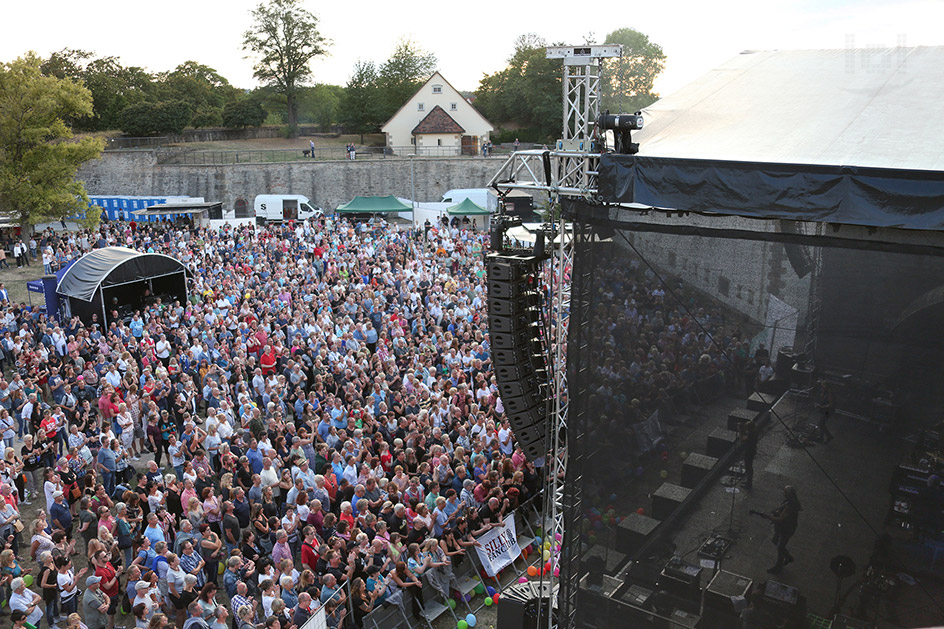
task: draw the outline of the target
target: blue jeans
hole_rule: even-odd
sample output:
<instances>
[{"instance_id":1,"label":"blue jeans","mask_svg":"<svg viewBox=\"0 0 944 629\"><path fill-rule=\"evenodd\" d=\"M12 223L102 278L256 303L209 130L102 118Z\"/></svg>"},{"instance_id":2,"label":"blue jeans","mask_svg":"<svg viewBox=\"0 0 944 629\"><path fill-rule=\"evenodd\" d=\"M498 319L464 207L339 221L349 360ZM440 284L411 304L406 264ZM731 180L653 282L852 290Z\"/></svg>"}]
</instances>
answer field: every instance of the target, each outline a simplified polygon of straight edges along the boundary
<instances>
[{"instance_id":1,"label":"blue jeans","mask_svg":"<svg viewBox=\"0 0 944 629\"><path fill-rule=\"evenodd\" d=\"M45 603L45 618L48 619L49 626L52 627L55 623L55 619L60 613L58 600L53 600ZM73 601L75 598L73 596Z\"/></svg>"},{"instance_id":2,"label":"blue jeans","mask_svg":"<svg viewBox=\"0 0 944 629\"><path fill-rule=\"evenodd\" d=\"M102 471L102 482L105 489L107 495L111 497L114 491L115 487L116 475L114 471Z\"/></svg>"}]
</instances>

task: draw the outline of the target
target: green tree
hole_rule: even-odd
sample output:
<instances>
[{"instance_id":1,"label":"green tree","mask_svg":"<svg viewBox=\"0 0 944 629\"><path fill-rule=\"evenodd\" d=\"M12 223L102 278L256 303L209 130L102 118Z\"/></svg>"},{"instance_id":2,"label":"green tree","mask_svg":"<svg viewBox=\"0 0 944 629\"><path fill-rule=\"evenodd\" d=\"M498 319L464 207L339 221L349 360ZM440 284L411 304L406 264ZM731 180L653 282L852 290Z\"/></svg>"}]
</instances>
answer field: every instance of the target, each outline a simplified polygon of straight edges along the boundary
<instances>
[{"instance_id":1,"label":"green tree","mask_svg":"<svg viewBox=\"0 0 944 629\"><path fill-rule=\"evenodd\" d=\"M505 69L483 77L476 92L476 106L491 122L510 123L516 126L532 130L533 136L545 142L550 142L560 136L562 125L561 79L562 74L559 60L546 59L546 41L532 32L518 37L515 42L515 49Z\"/></svg>"},{"instance_id":2,"label":"green tree","mask_svg":"<svg viewBox=\"0 0 944 629\"><path fill-rule=\"evenodd\" d=\"M240 91L230 85L228 81L212 68L194 61L186 61L171 72L158 75L158 88L157 99L166 101L183 100L189 104L194 114L188 125L196 128L220 126L223 122L222 117L224 106L237 98Z\"/></svg>"},{"instance_id":3,"label":"green tree","mask_svg":"<svg viewBox=\"0 0 944 629\"><path fill-rule=\"evenodd\" d=\"M66 120L91 115L93 98L87 89L73 79L42 75L40 58L31 53L25 57L0 65L0 214L19 222L25 240L32 232L32 226L39 222L61 219L87 210L89 200L83 184L75 179L78 168L87 161L99 157L104 147L104 141L98 137L75 140Z\"/></svg>"},{"instance_id":4,"label":"green tree","mask_svg":"<svg viewBox=\"0 0 944 629\"><path fill-rule=\"evenodd\" d=\"M361 143L363 143L363 134L375 132L381 124L381 118L377 82L378 78L376 66L373 62L358 60L355 64L353 73L345 88L341 102L340 122L347 132L361 134Z\"/></svg>"},{"instance_id":5,"label":"green tree","mask_svg":"<svg viewBox=\"0 0 944 629\"><path fill-rule=\"evenodd\" d=\"M263 124L266 118L266 113L260 104L259 99L251 96L248 96L231 102L224 107L222 115L222 123L224 127L231 128L257 127Z\"/></svg>"},{"instance_id":6,"label":"green tree","mask_svg":"<svg viewBox=\"0 0 944 629\"><path fill-rule=\"evenodd\" d=\"M124 67L116 57L107 57L95 58L92 52L66 48L53 54L41 64L43 74L60 78L70 78L85 85L91 92L93 100L93 110L91 114L71 121L76 129L90 131L118 129L118 117L124 108L152 97L154 92L154 78L140 67Z\"/></svg>"},{"instance_id":7,"label":"green tree","mask_svg":"<svg viewBox=\"0 0 944 629\"><path fill-rule=\"evenodd\" d=\"M194 114L191 104L184 100L171 100L156 102L147 101L128 106L121 113L119 120L120 129L125 133L132 136L146 136L164 133L173 134L178 134L191 123ZM222 123L222 115L219 122Z\"/></svg>"},{"instance_id":8,"label":"green tree","mask_svg":"<svg viewBox=\"0 0 944 629\"><path fill-rule=\"evenodd\" d=\"M381 124L392 117L403 104L412 97L422 84L435 70L438 62L435 55L423 50L412 39L400 39L391 57L380 66L377 75L376 85L380 92L379 96L380 108L378 115Z\"/></svg>"},{"instance_id":9,"label":"green tree","mask_svg":"<svg viewBox=\"0 0 944 629\"><path fill-rule=\"evenodd\" d=\"M335 124L338 120L342 98L344 94L344 88L336 85L319 84L312 87L303 89L299 95L300 116L318 126L322 132L330 132L331 125Z\"/></svg>"},{"instance_id":10,"label":"green tree","mask_svg":"<svg viewBox=\"0 0 944 629\"><path fill-rule=\"evenodd\" d=\"M651 41L648 36L632 28L620 28L608 34L605 41L609 44L621 44L623 48L621 57L606 60L602 108L617 112L635 112L649 105L659 98L653 91L653 84L658 75L663 71L666 58L661 46Z\"/></svg>"},{"instance_id":11,"label":"green tree","mask_svg":"<svg viewBox=\"0 0 944 629\"><path fill-rule=\"evenodd\" d=\"M260 4L252 11L253 25L244 35L242 48L255 56L254 75L257 79L276 88L286 98L287 120L291 135L297 135L297 89L312 77L310 63L313 58L325 54L328 42L318 30L318 18L302 7L302 0L269 0L267 4Z\"/></svg>"}]
</instances>

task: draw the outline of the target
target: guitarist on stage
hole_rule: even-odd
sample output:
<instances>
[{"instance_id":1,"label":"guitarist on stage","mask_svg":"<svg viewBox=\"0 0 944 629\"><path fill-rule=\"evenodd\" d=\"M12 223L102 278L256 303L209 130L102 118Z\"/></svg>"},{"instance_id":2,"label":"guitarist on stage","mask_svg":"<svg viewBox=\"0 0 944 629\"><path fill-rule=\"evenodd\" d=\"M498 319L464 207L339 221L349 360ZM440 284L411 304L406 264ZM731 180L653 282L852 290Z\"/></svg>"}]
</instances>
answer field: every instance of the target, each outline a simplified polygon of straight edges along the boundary
<instances>
[{"instance_id":1,"label":"guitarist on stage","mask_svg":"<svg viewBox=\"0 0 944 629\"><path fill-rule=\"evenodd\" d=\"M766 571L772 574L778 574L786 564L791 563L794 559L787 549L787 543L795 532L798 524L798 516L802 508L797 497L795 488L787 484L784 488L784 502L768 516L764 514L758 514L767 518L773 523L774 531L773 542L777 547L777 563Z\"/></svg>"}]
</instances>

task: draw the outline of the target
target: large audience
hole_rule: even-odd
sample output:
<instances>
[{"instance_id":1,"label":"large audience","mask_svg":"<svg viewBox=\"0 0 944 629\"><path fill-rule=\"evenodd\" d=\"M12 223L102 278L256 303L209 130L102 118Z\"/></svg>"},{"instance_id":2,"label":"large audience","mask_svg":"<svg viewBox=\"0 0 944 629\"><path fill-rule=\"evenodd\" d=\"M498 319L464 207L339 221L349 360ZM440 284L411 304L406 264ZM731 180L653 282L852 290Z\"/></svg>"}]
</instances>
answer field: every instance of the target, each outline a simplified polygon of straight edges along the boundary
<instances>
[{"instance_id":1,"label":"large audience","mask_svg":"<svg viewBox=\"0 0 944 629\"><path fill-rule=\"evenodd\" d=\"M17 264L42 263L48 272L93 249L116 245L174 256L192 270L188 300L148 299L129 315L110 313L106 321L55 320L35 307L11 303L2 284L0 427L5 448L0 477L0 596L15 625L102 629L122 625L208 629L300 627L323 606L330 627L361 627L364 616L380 605L397 605L416 618L422 613L422 582L454 599L455 570L474 551L475 539L540 490L539 472L517 447L499 399L489 356L483 233L444 224L418 231L380 223L354 223L330 218L259 228L192 229L164 223L107 222L93 230L38 234L16 257Z\"/></svg>"}]
</instances>

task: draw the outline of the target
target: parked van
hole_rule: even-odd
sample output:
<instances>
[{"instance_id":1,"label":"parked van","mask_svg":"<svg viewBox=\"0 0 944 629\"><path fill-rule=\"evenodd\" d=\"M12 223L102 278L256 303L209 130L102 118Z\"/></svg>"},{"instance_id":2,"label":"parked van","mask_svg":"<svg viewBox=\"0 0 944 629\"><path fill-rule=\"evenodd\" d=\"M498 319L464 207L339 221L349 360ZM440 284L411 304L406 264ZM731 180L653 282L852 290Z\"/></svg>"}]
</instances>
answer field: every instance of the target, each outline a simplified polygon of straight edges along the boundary
<instances>
[{"instance_id":1,"label":"parked van","mask_svg":"<svg viewBox=\"0 0 944 629\"><path fill-rule=\"evenodd\" d=\"M304 220L323 215L322 209L312 207L308 198L302 195L276 195L268 194L255 196L254 204L256 222L263 225L269 222L279 222L293 220Z\"/></svg>"},{"instance_id":2,"label":"parked van","mask_svg":"<svg viewBox=\"0 0 944 629\"><path fill-rule=\"evenodd\" d=\"M457 189L449 190L443 195L442 202L452 205L458 204L467 198L477 205L486 209L490 212L497 212L498 208L498 198L494 191L488 188L481 188L477 189Z\"/></svg>"}]
</instances>

